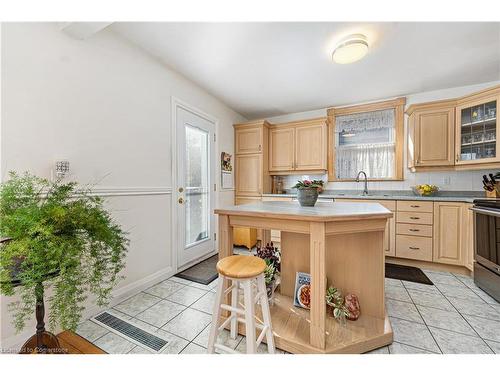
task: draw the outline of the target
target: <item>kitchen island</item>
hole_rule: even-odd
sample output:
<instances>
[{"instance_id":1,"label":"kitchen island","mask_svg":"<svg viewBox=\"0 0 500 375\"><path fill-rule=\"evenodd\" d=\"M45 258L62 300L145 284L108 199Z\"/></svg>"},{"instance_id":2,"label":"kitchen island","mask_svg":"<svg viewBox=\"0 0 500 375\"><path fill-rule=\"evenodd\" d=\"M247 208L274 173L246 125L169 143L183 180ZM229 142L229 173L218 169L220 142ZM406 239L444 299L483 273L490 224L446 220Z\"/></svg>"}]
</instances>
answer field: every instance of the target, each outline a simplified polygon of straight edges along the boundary
<instances>
[{"instance_id":1,"label":"kitchen island","mask_svg":"<svg viewBox=\"0 0 500 375\"><path fill-rule=\"evenodd\" d=\"M259 203L221 208L214 210L219 216L219 259L233 254L233 227L253 227L261 230L281 230L281 283L271 310L273 330L277 347L291 353L362 353L392 343L392 330L385 311L384 292L384 261L383 238L387 221L393 214L378 203L353 203L349 202L317 203L315 207L302 207L296 202L259 202ZM346 325L339 324L327 311L325 301L326 287L333 285L345 293L353 293L359 297L361 308L361 317L356 321L347 321ZM310 310L294 306L295 280L297 272L311 273L311 283ZM244 325L240 324L239 330L244 335Z\"/></svg>"}]
</instances>

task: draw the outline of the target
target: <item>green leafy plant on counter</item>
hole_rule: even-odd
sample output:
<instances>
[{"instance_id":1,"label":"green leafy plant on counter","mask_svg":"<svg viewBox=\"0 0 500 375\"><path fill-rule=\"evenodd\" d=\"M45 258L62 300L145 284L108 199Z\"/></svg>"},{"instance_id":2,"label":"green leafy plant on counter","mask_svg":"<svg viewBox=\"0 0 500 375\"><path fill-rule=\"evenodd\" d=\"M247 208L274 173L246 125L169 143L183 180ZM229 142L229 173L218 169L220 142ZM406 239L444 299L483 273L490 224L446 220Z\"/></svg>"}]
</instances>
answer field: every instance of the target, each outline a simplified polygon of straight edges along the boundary
<instances>
[{"instance_id":1,"label":"green leafy plant on counter","mask_svg":"<svg viewBox=\"0 0 500 375\"><path fill-rule=\"evenodd\" d=\"M340 319L348 317L349 312L344 303L344 299L340 291L336 288L329 286L326 292L326 304L332 308L333 315L336 319Z\"/></svg>"},{"instance_id":2,"label":"green leafy plant on counter","mask_svg":"<svg viewBox=\"0 0 500 375\"><path fill-rule=\"evenodd\" d=\"M24 328L26 320L32 317L34 313L36 297L43 297L44 289L51 288L51 295L48 299L50 327L55 328L58 324L63 329L75 329L81 317L84 302L90 294L96 295L96 305L103 306L109 302L112 289L120 279L119 273L124 267L124 261L128 245L126 234L105 209L101 198L92 194L91 189L78 189L75 182L64 183L60 181L52 182L27 173L21 175L11 172L10 179L0 185L0 237L11 239L0 246L0 292L6 296L19 295L19 301L13 303L9 306L13 316L13 322L18 332Z\"/></svg>"}]
</instances>

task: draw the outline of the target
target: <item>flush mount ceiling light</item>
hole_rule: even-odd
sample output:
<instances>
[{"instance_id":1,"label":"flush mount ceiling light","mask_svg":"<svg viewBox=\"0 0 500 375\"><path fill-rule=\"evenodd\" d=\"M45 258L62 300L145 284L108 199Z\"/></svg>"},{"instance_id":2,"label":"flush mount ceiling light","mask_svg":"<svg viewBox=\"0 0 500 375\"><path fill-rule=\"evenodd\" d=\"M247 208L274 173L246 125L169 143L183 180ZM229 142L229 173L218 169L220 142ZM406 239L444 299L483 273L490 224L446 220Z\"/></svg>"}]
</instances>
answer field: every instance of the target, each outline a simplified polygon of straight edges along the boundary
<instances>
[{"instance_id":1,"label":"flush mount ceiling light","mask_svg":"<svg viewBox=\"0 0 500 375\"><path fill-rule=\"evenodd\" d=\"M361 59L367 54L369 45L365 36L361 34L353 34L343 39L335 48L332 54L333 61L339 64L347 64L352 63Z\"/></svg>"}]
</instances>

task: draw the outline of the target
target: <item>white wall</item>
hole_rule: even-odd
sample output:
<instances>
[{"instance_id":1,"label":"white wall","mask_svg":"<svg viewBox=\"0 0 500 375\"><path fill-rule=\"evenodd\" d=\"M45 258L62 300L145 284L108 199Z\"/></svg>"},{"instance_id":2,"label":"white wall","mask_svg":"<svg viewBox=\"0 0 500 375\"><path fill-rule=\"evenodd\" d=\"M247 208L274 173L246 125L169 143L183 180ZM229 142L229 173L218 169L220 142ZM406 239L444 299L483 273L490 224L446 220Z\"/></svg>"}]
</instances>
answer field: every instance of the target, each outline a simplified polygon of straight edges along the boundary
<instances>
[{"instance_id":1,"label":"white wall","mask_svg":"<svg viewBox=\"0 0 500 375\"><path fill-rule=\"evenodd\" d=\"M422 184L426 183L438 185L443 190L452 190L457 191L464 190L468 191L472 190L477 191L482 191L482 175L485 174L485 170L471 171L422 172L412 172L405 166L404 175L404 181L380 182L369 182L369 189L376 190L407 190L417 184ZM500 81L481 84L420 93L412 94L406 96L408 106L412 104L436 100L441 100L458 97L496 85L500 84ZM269 118L268 121L272 123L278 123L305 119L326 116L326 108L312 111L290 114ZM362 189L362 185L354 182L329 182L326 189ZM287 187L293 186L300 176L287 176L286 183ZM408 117L405 114L405 141L404 154L405 160L404 165L407 166L406 141L407 121ZM327 182L328 178L327 174L326 175L310 176L310 178L320 178Z\"/></svg>"},{"instance_id":2,"label":"white wall","mask_svg":"<svg viewBox=\"0 0 500 375\"><path fill-rule=\"evenodd\" d=\"M115 293L121 299L145 283L150 283L173 273L171 236L172 176L171 100L172 95L219 120L216 161L222 150L233 154L233 137L232 124L246 120L196 85L168 68L155 59L112 32L104 30L84 41L73 39L60 31L55 23L3 23L1 36L2 46L2 110L0 134L0 168L2 181L10 170L23 171L28 170L39 175L49 177L55 160L62 158L69 160L71 165L71 178L82 183L99 183L97 188L111 191L108 203L116 218L130 233L131 240L124 280ZM1 347L10 347L34 332L34 326L30 326L20 335L15 335L5 306L10 299L2 298L0 331ZM234 191L218 192L218 203L232 202Z\"/></svg>"}]
</instances>

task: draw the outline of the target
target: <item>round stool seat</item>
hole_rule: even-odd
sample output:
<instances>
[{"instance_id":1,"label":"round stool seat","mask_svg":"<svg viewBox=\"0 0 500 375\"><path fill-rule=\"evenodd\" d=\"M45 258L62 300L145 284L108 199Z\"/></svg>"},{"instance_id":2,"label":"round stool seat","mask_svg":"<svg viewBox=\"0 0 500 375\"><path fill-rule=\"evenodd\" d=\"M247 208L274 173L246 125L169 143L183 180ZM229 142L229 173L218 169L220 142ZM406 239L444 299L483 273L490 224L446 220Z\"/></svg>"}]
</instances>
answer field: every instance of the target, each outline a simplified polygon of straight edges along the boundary
<instances>
[{"instance_id":1,"label":"round stool seat","mask_svg":"<svg viewBox=\"0 0 500 375\"><path fill-rule=\"evenodd\" d=\"M216 266L218 272L223 275L230 278L242 279L253 278L263 273L266 267L266 264L264 260L256 256L234 255L219 260Z\"/></svg>"}]
</instances>

